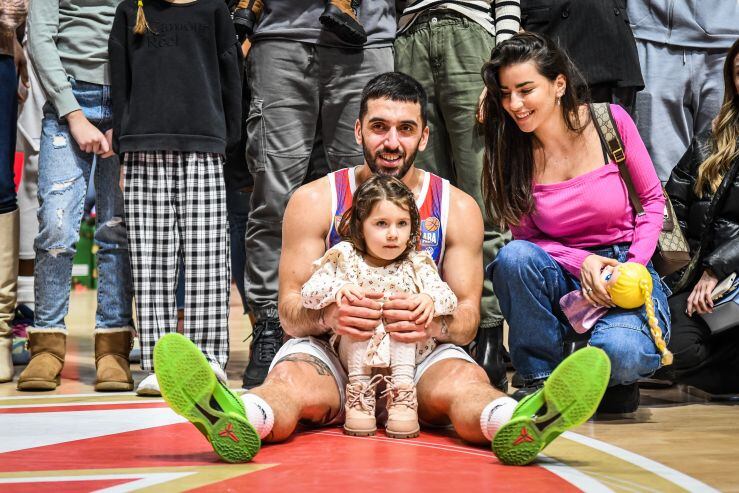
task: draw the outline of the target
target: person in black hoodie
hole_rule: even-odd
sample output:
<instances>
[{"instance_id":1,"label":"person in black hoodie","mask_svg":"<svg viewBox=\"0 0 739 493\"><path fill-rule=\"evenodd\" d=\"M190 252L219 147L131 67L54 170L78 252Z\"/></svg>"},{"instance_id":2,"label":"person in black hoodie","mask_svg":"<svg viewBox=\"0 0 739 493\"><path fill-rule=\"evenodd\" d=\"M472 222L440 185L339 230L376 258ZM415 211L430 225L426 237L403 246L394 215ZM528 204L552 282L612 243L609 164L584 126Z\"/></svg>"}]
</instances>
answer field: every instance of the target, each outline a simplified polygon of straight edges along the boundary
<instances>
[{"instance_id":1,"label":"person in black hoodie","mask_svg":"<svg viewBox=\"0 0 739 493\"><path fill-rule=\"evenodd\" d=\"M734 273L739 273L739 39L731 48L724 64L724 102L710 132L704 132L693 138L691 145L672 172L666 187L682 229L685 234L694 257L686 272L682 273L669 302L672 319L672 339L669 346L674 354L674 363L663 376L699 389L717 399L726 398L739 401L739 355L739 319L733 328L713 335L700 315L713 310L712 292L719 282Z\"/></svg>"},{"instance_id":2,"label":"person in black hoodie","mask_svg":"<svg viewBox=\"0 0 739 493\"><path fill-rule=\"evenodd\" d=\"M153 371L152 349L162 334L175 330L177 323L175 294L179 256L184 259L185 283L184 334L192 340L205 355L222 381L226 379L224 368L228 359L229 261L229 242L223 169L224 155L240 141L241 97L241 53L227 6L222 0L125 0L118 6L109 41L114 122L113 147L123 156L125 217L128 227L140 340L142 370ZM159 395L159 387L152 372L137 388L139 395Z\"/></svg>"}]
</instances>

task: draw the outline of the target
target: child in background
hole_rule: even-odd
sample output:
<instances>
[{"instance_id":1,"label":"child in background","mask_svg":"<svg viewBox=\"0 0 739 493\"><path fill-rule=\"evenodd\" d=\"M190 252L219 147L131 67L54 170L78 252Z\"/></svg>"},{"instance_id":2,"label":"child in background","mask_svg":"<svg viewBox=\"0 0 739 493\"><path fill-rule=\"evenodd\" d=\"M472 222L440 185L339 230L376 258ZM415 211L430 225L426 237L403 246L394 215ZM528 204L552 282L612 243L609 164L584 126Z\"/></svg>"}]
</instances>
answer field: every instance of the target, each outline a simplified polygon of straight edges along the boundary
<instances>
[{"instance_id":1,"label":"child in background","mask_svg":"<svg viewBox=\"0 0 739 493\"><path fill-rule=\"evenodd\" d=\"M58 1L30 1L28 21L28 49L48 101L44 107L38 166L39 232L35 240L35 322L28 332L31 360L18 379L18 390L51 390L57 388L65 358L67 330L64 321L69 305L72 268L89 182L93 178L97 194L95 243L98 247L97 254L99 281L95 330L96 391L127 391L133 388L128 358L133 336L131 277L126 226L123 220L123 198L119 185L120 165L110 146L112 110L109 62L107 41L118 0Z\"/></svg>"},{"instance_id":2,"label":"child in background","mask_svg":"<svg viewBox=\"0 0 739 493\"><path fill-rule=\"evenodd\" d=\"M361 0L325 0L325 9L319 19L322 24L344 41L351 44L360 46L367 42L367 35L362 25L358 19L358 11ZM239 33L249 37L253 34L254 28L263 13L265 0L240 0L234 12L234 22Z\"/></svg>"},{"instance_id":3,"label":"child in background","mask_svg":"<svg viewBox=\"0 0 739 493\"><path fill-rule=\"evenodd\" d=\"M316 270L302 289L303 305L317 311L335 302L340 305L345 298L352 302L370 292L383 292L385 300L395 293L416 293L411 299L415 307L415 322L427 326L435 316L452 314L458 301L447 284L441 280L433 260L428 253L415 250L419 240L420 218L413 194L399 179L376 174L360 186L355 193L352 206L343 216L339 229L344 240L330 249L315 264ZM375 413L375 388L384 378L379 375L372 376L373 368L389 367L391 376L385 377L388 417L385 433L391 438L411 438L419 435L416 391L414 381L415 366L435 348L435 342L431 339L417 343L401 343L388 335L381 321L369 341L341 335L339 345L339 355L347 370L345 434L359 436L374 435L376 430Z\"/></svg>"},{"instance_id":4,"label":"child in background","mask_svg":"<svg viewBox=\"0 0 739 493\"><path fill-rule=\"evenodd\" d=\"M185 284L184 333L205 355L220 380L226 382L225 368L228 357L228 316L230 281L229 250L223 165L227 149L239 143L241 110L241 52L226 3L218 0L145 0L125 0L118 6L109 42L113 88L114 123L113 146L123 155L125 210L129 233L141 348L142 370L153 371L152 351L157 339L177 326L176 291L179 257L184 260ZM137 388L139 395L160 395L156 374L151 373Z\"/></svg>"}]
</instances>

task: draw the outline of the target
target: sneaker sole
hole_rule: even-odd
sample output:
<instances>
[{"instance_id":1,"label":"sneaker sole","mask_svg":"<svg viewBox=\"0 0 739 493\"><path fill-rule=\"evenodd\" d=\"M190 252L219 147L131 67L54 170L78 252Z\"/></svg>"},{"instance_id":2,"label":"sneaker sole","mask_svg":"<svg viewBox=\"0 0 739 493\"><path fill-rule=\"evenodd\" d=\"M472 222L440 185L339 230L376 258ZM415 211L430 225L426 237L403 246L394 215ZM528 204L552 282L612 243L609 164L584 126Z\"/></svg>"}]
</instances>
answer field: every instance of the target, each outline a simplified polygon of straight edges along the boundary
<instances>
[{"instance_id":1,"label":"sneaker sole","mask_svg":"<svg viewBox=\"0 0 739 493\"><path fill-rule=\"evenodd\" d=\"M260 449L262 443L256 431L244 415L243 406L236 404L240 399L225 386L219 382L204 355L190 340L176 333L171 333L162 337L156 345L154 351L155 371L163 398L176 413L188 419L210 442L214 450L223 460L233 463L249 462Z\"/></svg>"},{"instance_id":2,"label":"sneaker sole","mask_svg":"<svg viewBox=\"0 0 739 493\"><path fill-rule=\"evenodd\" d=\"M542 389L522 400L514 412L515 417L501 428L494 438L492 445L493 451L502 463L512 465L526 465L533 461L539 453L558 436L566 430L584 423L594 414L606 390L610 376L610 361L604 351L598 348L590 347L577 351L567 358L556 368L545 382ZM547 415L532 418L530 415L516 416L516 411L528 409L538 410L546 405Z\"/></svg>"}]
</instances>

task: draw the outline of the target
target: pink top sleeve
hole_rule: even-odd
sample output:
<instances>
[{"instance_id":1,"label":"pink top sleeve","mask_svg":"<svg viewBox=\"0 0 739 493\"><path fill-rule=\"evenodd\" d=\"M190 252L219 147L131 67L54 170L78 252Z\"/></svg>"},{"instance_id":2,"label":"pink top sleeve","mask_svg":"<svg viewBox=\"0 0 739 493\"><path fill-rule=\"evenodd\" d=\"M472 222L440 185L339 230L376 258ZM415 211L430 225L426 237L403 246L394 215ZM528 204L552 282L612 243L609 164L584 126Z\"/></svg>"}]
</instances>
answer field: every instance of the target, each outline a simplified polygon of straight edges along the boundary
<instances>
[{"instance_id":1,"label":"pink top sleeve","mask_svg":"<svg viewBox=\"0 0 739 493\"><path fill-rule=\"evenodd\" d=\"M644 211L643 215L635 217L633 238L629 251L628 260L646 265L654 253L664 220L665 199L660 182L651 159L634 123L630 116L620 105L610 105L611 110L624 146L626 154L626 165L633 181L635 190L641 201Z\"/></svg>"},{"instance_id":2,"label":"pink top sleeve","mask_svg":"<svg viewBox=\"0 0 739 493\"><path fill-rule=\"evenodd\" d=\"M510 227L514 238L533 242L541 247L569 272L578 278L584 259L592 253L587 248L631 242L627 260L646 264L654 252L663 221L664 199L660 183L646 149L630 116L620 106L611 105L613 116L624 144L627 166L644 209L644 214L636 217L628 198L628 193L615 164L611 163L585 174L560 183L533 186L536 213L524 217L518 226Z\"/></svg>"}]
</instances>

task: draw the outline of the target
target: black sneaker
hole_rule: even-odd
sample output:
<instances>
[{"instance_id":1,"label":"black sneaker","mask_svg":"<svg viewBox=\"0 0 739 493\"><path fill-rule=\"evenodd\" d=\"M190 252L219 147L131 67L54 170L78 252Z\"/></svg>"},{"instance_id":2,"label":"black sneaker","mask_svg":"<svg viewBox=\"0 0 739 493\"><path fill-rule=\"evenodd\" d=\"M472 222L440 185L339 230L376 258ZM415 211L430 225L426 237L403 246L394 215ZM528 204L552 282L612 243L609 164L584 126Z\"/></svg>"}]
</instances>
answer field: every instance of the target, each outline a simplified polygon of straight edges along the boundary
<instances>
[{"instance_id":1,"label":"black sneaker","mask_svg":"<svg viewBox=\"0 0 739 493\"><path fill-rule=\"evenodd\" d=\"M544 385L546 378L538 379L531 382L525 384L520 387L513 393L511 397L515 400L520 401L527 396L532 394L536 392L541 389Z\"/></svg>"},{"instance_id":2,"label":"black sneaker","mask_svg":"<svg viewBox=\"0 0 739 493\"><path fill-rule=\"evenodd\" d=\"M503 324L485 328L479 328L475 340L469 345L469 353L478 364L485 370L492 385L503 392L507 392L508 386L508 382L506 370L506 365L503 359L504 350L503 341Z\"/></svg>"},{"instance_id":3,"label":"black sneaker","mask_svg":"<svg viewBox=\"0 0 739 493\"><path fill-rule=\"evenodd\" d=\"M608 387L598 408L596 413L619 414L631 413L636 411L640 402L640 393L638 383L634 383L627 385L616 385Z\"/></svg>"},{"instance_id":4,"label":"black sneaker","mask_svg":"<svg viewBox=\"0 0 739 493\"><path fill-rule=\"evenodd\" d=\"M261 385L266 378L270 364L283 343L284 332L277 318L268 319L257 321L253 327L252 340L250 347L250 359L243 376L243 388L248 389Z\"/></svg>"}]
</instances>

